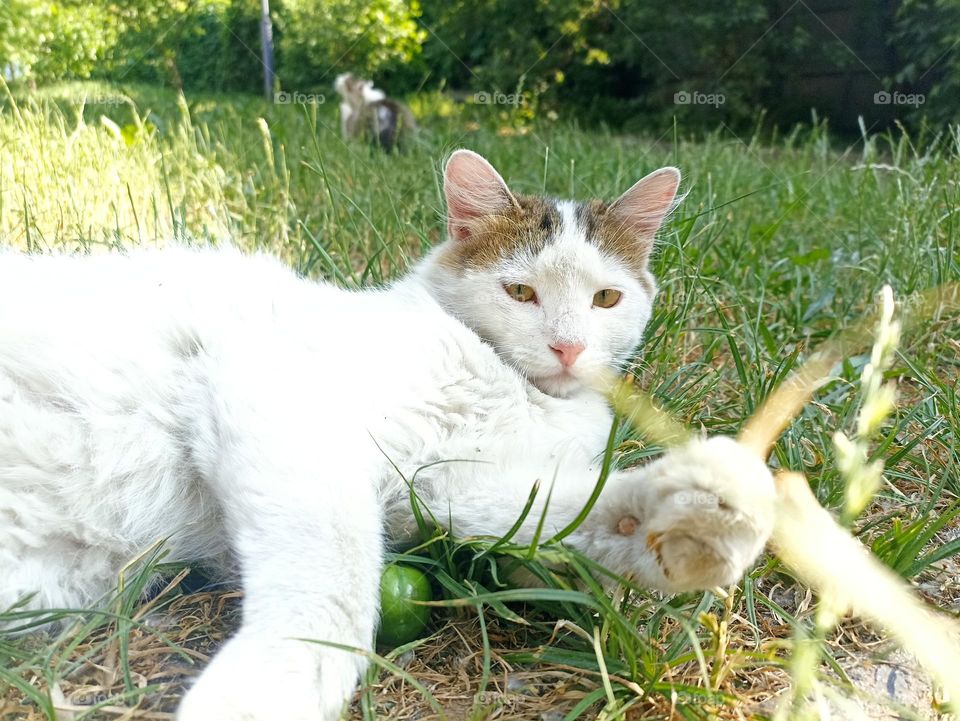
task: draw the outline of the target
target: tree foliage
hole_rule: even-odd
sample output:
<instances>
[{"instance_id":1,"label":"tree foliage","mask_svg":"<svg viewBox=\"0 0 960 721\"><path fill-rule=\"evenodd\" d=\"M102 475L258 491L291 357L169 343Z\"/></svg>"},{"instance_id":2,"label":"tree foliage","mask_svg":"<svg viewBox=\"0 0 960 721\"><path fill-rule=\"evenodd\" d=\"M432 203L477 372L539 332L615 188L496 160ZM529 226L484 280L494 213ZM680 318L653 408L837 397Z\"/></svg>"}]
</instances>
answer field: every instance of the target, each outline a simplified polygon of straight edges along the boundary
<instances>
[{"instance_id":1,"label":"tree foliage","mask_svg":"<svg viewBox=\"0 0 960 721\"><path fill-rule=\"evenodd\" d=\"M44 79L63 77L87 78L91 75L106 51L116 41L118 29L111 23L109 11L105 3L64 0L57 2L39 2L35 0L5 0L0 5L0 68L7 68L10 75Z\"/></svg>"},{"instance_id":2,"label":"tree foliage","mask_svg":"<svg viewBox=\"0 0 960 721\"><path fill-rule=\"evenodd\" d=\"M955 0L904 0L897 14L895 43L900 50L902 62L901 68L894 78L895 82L908 84L926 93L931 115L934 119L957 121L960 116L960 3Z\"/></svg>"},{"instance_id":3,"label":"tree foliage","mask_svg":"<svg viewBox=\"0 0 960 721\"><path fill-rule=\"evenodd\" d=\"M311 87L318 84L329 85L337 73L347 69L369 76L377 73L391 66L409 63L417 58L427 33L416 23L421 10L416 0L327 0L318 3L314 0L284 0L277 10L278 47L282 81L297 87Z\"/></svg>"},{"instance_id":4,"label":"tree foliage","mask_svg":"<svg viewBox=\"0 0 960 721\"><path fill-rule=\"evenodd\" d=\"M753 122L761 108L770 109L776 121L806 119L812 106L830 113L843 105L870 113L876 90L925 93L926 107L937 119L956 119L960 113L960 9L957 0L900 0L896 3L731 0L721 3L681 0L664 3L623 0L271 0L279 82L287 90L326 92L337 73L350 70L385 82L394 94L425 86L513 99L526 118L545 108L575 108L580 119L642 124L654 114L704 120L704 124ZM35 81L96 76L112 80L152 82L192 89L258 91L262 84L258 0L0 0L0 70ZM831 12L842 37L822 19ZM865 70L867 83L884 83L863 93ZM832 108L823 85L832 83ZM698 93L706 102L683 102ZM859 81L856 98L848 92Z\"/></svg>"}]
</instances>

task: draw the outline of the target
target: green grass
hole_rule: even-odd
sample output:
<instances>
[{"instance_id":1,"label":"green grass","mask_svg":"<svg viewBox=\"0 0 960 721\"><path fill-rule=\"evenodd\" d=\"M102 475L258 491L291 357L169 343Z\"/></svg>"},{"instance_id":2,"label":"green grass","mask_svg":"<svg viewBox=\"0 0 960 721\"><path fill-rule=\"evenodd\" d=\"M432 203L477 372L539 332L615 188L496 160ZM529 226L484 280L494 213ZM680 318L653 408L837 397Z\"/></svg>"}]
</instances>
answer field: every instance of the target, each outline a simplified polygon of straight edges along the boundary
<instances>
[{"instance_id":1,"label":"green grass","mask_svg":"<svg viewBox=\"0 0 960 721\"><path fill-rule=\"evenodd\" d=\"M940 137L876 136L841 145L821 126L740 137L723 128L705 137L688 137L680 127L657 128L640 137L581 131L571 119L530 123L489 108L456 105L439 95L413 99L425 130L408 152L389 156L338 137L334 102L309 107L269 105L245 96L191 96L186 103L163 91L139 87L119 89L90 83L0 95L0 244L35 250L92 250L164 242L231 242L278 253L304 274L350 285L377 284L397 275L441 237L443 227L439 169L444 154L459 146L485 153L517 191L612 199L648 171L667 163L682 167L689 196L664 233L654 264L662 289L637 370L639 382L684 422L714 433L734 433L774 386L820 341L859 317L885 282L900 296L960 278L960 128L945 129ZM623 582L612 596L600 587L605 571L553 540L536 549L482 539L428 535L422 548L400 556L428 571L445 599L436 637L416 646L421 653L471 629L474 646L469 719L510 711L509 694L494 693L507 667L565 670L571 679L563 714L617 718L638 714L703 718L752 711L747 701L782 688L792 626L811 627L810 606L784 607L783 590L795 584L774 559L765 560L725 602L708 593L663 600ZM955 314L921 320L905 340L890 376L899 380L902 403L874 447L889 469L876 501L853 527L878 556L905 577L923 583L960 550L959 347ZM75 687L91 660L113 659L112 705L170 708L178 686L160 688L133 678L129 650L149 637L179 659L189 659L198 638L155 629L137 611L138 591L159 559L147 560L104 615L61 612L80 621L55 638L0 639L0 699L32 699L34 718L55 718L49 689ZM777 444L773 462L806 473L822 504L841 506L845 489L832 452L832 433L852 428L859 406L857 379L867 355L850 358ZM635 463L658 450L622 428L615 454L618 464ZM367 719L386 712L371 684L354 712ZM375 664L368 680L382 683L405 649ZM519 568L540 580L530 588L504 581ZM152 610L177 605L180 589L172 586ZM14 610L0 617L31 623L36 618ZM845 652L833 637L824 649L829 655ZM936 594L931 600L949 608L957 599ZM206 624L202 637L215 640L222 631ZM80 105L81 97L110 103ZM114 718L111 711L85 718Z\"/></svg>"}]
</instances>

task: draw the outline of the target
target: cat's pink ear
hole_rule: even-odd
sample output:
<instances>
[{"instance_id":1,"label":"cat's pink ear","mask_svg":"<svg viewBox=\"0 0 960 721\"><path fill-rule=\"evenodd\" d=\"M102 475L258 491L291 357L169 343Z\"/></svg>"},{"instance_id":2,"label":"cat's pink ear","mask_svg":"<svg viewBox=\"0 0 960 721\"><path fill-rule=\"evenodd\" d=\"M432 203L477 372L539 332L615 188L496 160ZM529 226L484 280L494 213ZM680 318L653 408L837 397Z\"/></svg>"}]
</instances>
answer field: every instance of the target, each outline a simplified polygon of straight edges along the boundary
<instances>
[{"instance_id":1,"label":"cat's pink ear","mask_svg":"<svg viewBox=\"0 0 960 721\"><path fill-rule=\"evenodd\" d=\"M649 174L636 183L611 205L608 211L625 229L629 229L640 238L652 240L665 219L677 204L677 193L681 179L681 175L678 169L673 167L664 167Z\"/></svg>"},{"instance_id":2,"label":"cat's pink ear","mask_svg":"<svg viewBox=\"0 0 960 721\"><path fill-rule=\"evenodd\" d=\"M461 149L454 152L447 161L444 171L444 191L446 199L449 237L461 241L469 239L471 222L479 217L502 213L518 205L503 179L491 164L478 154L468 150Z\"/></svg>"}]
</instances>

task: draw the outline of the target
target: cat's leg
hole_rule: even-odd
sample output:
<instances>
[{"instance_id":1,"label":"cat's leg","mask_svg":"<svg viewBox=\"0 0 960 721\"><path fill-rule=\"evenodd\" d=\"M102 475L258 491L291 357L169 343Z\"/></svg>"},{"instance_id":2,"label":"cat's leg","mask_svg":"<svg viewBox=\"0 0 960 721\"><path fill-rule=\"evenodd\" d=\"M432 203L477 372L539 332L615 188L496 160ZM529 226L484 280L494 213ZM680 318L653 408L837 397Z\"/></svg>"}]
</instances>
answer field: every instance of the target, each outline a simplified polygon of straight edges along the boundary
<instances>
[{"instance_id":1,"label":"cat's leg","mask_svg":"<svg viewBox=\"0 0 960 721\"><path fill-rule=\"evenodd\" d=\"M673 593L735 583L760 554L772 530L775 492L772 476L762 461L729 438L716 437L694 441L672 450L654 463L631 470L613 472L590 515L565 541L616 573L633 577L639 584ZM478 464L436 466L448 475L435 477L420 493L438 522L450 525L457 536L484 535L501 536L515 524L527 500L534 480L542 480L538 498L513 540L521 543L531 540L540 521L551 483L542 538L546 539L575 519L586 503L600 474L594 469L567 467L536 469L530 459L517 455L512 465L485 467ZM410 535L414 529L402 501L388 506L388 526L395 535Z\"/></svg>"},{"instance_id":2,"label":"cat's leg","mask_svg":"<svg viewBox=\"0 0 960 721\"><path fill-rule=\"evenodd\" d=\"M178 721L334 721L351 695L367 662L361 655L323 644L335 644L368 650L372 648L378 612L379 577L382 554L380 514L372 485L357 479L356 469L327 460L322 467L297 461L295 450L274 455L270 464L266 456L242 458L245 468L230 472L220 485L228 526L242 571L244 595L242 627L220 650L185 697L178 711ZM307 448L313 460L325 454Z\"/></svg>"},{"instance_id":3,"label":"cat's leg","mask_svg":"<svg viewBox=\"0 0 960 721\"><path fill-rule=\"evenodd\" d=\"M349 103L343 102L340 105L341 132L344 139L348 139L351 137L352 125L352 117L354 113L352 106Z\"/></svg>"}]
</instances>

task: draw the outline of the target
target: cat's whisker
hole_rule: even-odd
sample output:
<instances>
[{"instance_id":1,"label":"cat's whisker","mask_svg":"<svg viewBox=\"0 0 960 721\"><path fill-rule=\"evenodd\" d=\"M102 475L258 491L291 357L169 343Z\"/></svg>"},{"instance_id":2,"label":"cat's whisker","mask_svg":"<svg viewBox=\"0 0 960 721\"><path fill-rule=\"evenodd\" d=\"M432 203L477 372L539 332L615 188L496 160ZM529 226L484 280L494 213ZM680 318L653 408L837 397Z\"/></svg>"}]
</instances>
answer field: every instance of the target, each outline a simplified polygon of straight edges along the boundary
<instances>
[{"instance_id":1,"label":"cat's whisker","mask_svg":"<svg viewBox=\"0 0 960 721\"><path fill-rule=\"evenodd\" d=\"M948 617L931 612L903 581L875 558L819 504L802 475L786 471L777 477L778 489L771 542L776 555L805 583L819 592L828 603L853 612L882 626L942 684L952 698L960 698L960 683L954 671L960 667L960 625ZM737 442L765 460L778 437L829 377L830 371L837 363L868 343L878 322L875 310L823 345L768 397L760 409L748 420ZM690 437L690 432L655 404L651 397L634 388L629 376L625 380L611 373L598 375L592 386L606 394L616 411L653 441L669 446ZM919 322L960 307L960 284L952 282L917 294L900 305L905 322ZM724 589L712 589L719 598L726 598Z\"/></svg>"},{"instance_id":2,"label":"cat's whisker","mask_svg":"<svg viewBox=\"0 0 960 721\"><path fill-rule=\"evenodd\" d=\"M650 441L668 447L678 445L690 439L694 432L675 419L666 411L657 406L649 395L635 387L630 376L621 377L609 370L601 370L588 382L591 387L607 396L612 407L634 428L640 429Z\"/></svg>"},{"instance_id":3,"label":"cat's whisker","mask_svg":"<svg viewBox=\"0 0 960 721\"><path fill-rule=\"evenodd\" d=\"M935 614L888 568L881 563L847 531L839 526L813 495L805 478L798 473L780 473L776 480L778 488L776 520L772 541L776 554L805 583L820 592L830 603L846 608L880 625L938 679L954 700L960 698L960 677L955 673L960 666L960 649L957 645L960 629L956 621L942 614Z\"/></svg>"},{"instance_id":4,"label":"cat's whisker","mask_svg":"<svg viewBox=\"0 0 960 721\"><path fill-rule=\"evenodd\" d=\"M839 334L819 347L814 354L773 391L760 408L746 423L737 440L765 459L770 453L776 440L822 385L828 380L831 369L838 363L867 344L872 336L877 320L876 311L871 311ZM907 326L937 316L947 310L960 308L960 283L948 283L916 293L901 303L901 321Z\"/></svg>"},{"instance_id":5,"label":"cat's whisker","mask_svg":"<svg viewBox=\"0 0 960 721\"><path fill-rule=\"evenodd\" d=\"M829 378L830 370L845 357L868 341L869 335L868 324L863 321L819 349L770 394L761 407L747 420L737 440L765 460L768 457L776 440L809 401L813 395Z\"/></svg>"},{"instance_id":6,"label":"cat's whisker","mask_svg":"<svg viewBox=\"0 0 960 721\"><path fill-rule=\"evenodd\" d=\"M761 407L747 421L737 441L764 459L768 457L776 440L822 385L828 380L831 369L846 357L869 343L876 321L876 313L872 311L839 334L819 347L811 356L771 393ZM628 377L621 377L612 371L601 371L588 383L591 387L607 396L617 412L652 441L667 446L677 445L690 438L692 432L659 407L651 397L634 386ZM908 326L960 307L960 283L948 283L914 294L901 303L901 320Z\"/></svg>"}]
</instances>

